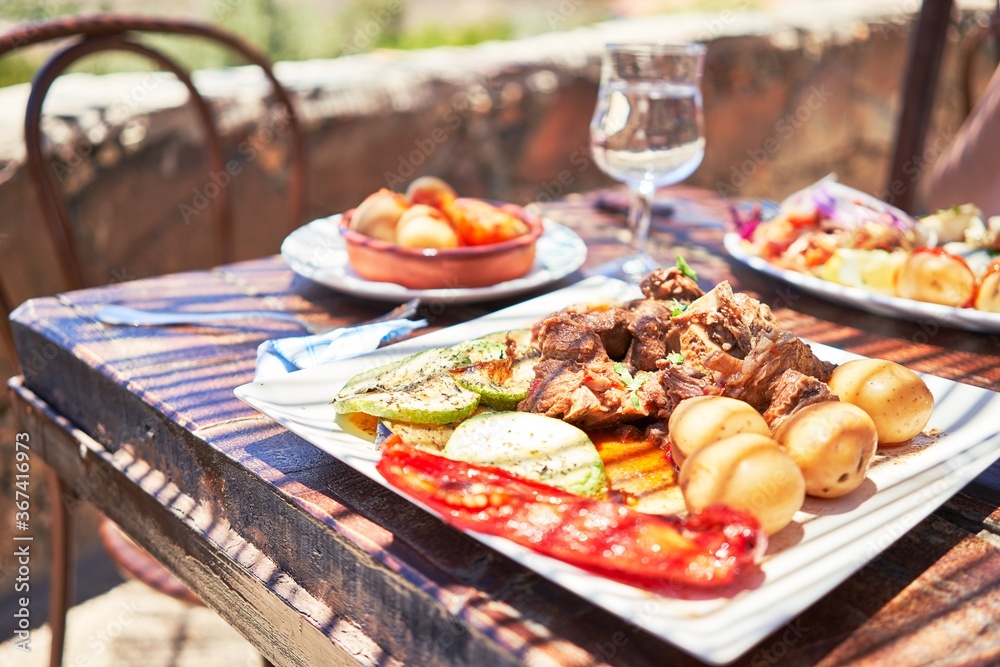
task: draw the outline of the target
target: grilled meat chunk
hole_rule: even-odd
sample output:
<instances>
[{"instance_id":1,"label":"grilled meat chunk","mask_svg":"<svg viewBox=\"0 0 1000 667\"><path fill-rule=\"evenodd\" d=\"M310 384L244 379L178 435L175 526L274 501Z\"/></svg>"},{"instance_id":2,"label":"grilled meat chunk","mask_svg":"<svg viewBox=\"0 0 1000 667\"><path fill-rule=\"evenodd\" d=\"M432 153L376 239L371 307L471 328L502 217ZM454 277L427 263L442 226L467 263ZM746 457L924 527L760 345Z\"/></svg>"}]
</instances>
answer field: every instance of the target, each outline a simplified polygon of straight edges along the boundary
<instances>
[{"instance_id":1,"label":"grilled meat chunk","mask_svg":"<svg viewBox=\"0 0 1000 667\"><path fill-rule=\"evenodd\" d=\"M535 366L535 379L526 396L517 406L520 411L533 412L560 419L583 428L596 428L640 420L656 413L667 398L657 376L651 373L642 373L633 378L629 374L623 375L615 363L602 353L584 363L571 360L545 359Z\"/></svg>"},{"instance_id":2,"label":"grilled meat chunk","mask_svg":"<svg viewBox=\"0 0 1000 667\"><path fill-rule=\"evenodd\" d=\"M654 299L645 299L633 302L629 307L631 319L628 329L631 335L631 343L624 361L633 370L657 370L656 362L665 358L670 351L667 346L667 341L674 326L672 315L674 308L673 303Z\"/></svg>"},{"instance_id":3,"label":"grilled meat chunk","mask_svg":"<svg viewBox=\"0 0 1000 667\"><path fill-rule=\"evenodd\" d=\"M670 415L680 402L685 399L705 395L716 395L722 392L709 378L685 365L679 365L666 361L660 364L662 368L657 374L663 395L658 405L656 416L665 421L669 419Z\"/></svg>"},{"instance_id":4,"label":"grilled meat chunk","mask_svg":"<svg viewBox=\"0 0 1000 667\"><path fill-rule=\"evenodd\" d=\"M763 414L765 420L774 431L783 421L799 410L809 405L822 402L839 400L827 384L817 378L805 375L795 369L789 369L784 371L770 387L771 398L770 403Z\"/></svg>"},{"instance_id":5,"label":"grilled meat chunk","mask_svg":"<svg viewBox=\"0 0 1000 667\"><path fill-rule=\"evenodd\" d=\"M664 269L656 269L639 284L644 295L650 299L688 301L692 301L702 296L704 292L695 281L688 277L679 269L675 267Z\"/></svg>"},{"instance_id":6,"label":"grilled meat chunk","mask_svg":"<svg viewBox=\"0 0 1000 667\"><path fill-rule=\"evenodd\" d=\"M611 360L620 360L624 358L631 342L631 335L629 331L630 314L627 309L619 307L610 307L596 310L585 310L567 309L554 314L544 319L537 332L537 344L544 358L563 359L575 359L582 362L592 358L600 348Z\"/></svg>"},{"instance_id":7,"label":"grilled meat chunk","mask_svg":"<svg viewBox=\"0 0 1000 667\"><path fill-rule=\"evenodd\" d=\"M533 412L569 421L569 417L591 410L600 410L600 404L593 392L584 386L585 377L583 364L573 360L544 359L535 366L535 380L529 388L527 395L517 406L520 411Z\"/></svg>"},{"instance_id":8,"label":"grilled meat chunk","mask_svg":"<svg viewBox=\"0 0 1000 667\"><path fill-rule=\"evenodd\" d=\"M834 365L820 360L814 355L810 347L787 330L775 330L769 333L758 336L751 351L742 361L738 370L733 373L729 360L725 359L725 353L714 352L704 362L709 369L719 369L717 383L724 388L723 395L743 400L762 412L770 405L773 394L773 386L786 370L790 369L824 382L830 378Z\"/></svg>"},{"instance_id":9,"label":"grilled meat chunk","mask_svg":"<svg viewBox=\"0 0 1000 667\"><path fill-rule=\"evenodd\" d=\"M709 356L716 352L715 366L722 372L734 372L738 364L751 350L757 337L774 331L776 327L773 315L769 307L742 293L734 293L728 282L724 281L712 290L692 303L672 321L671 337L667 342L668 348L680 350L686 360L697 370L708 373L712 370L704 363Z\"/></svg>"},{"instance_id":10,"label":"grilled meat chunk","mask_svg":"<svg viewBox=\"0 0 1000 667\"><path fill-rule=\"evenodd\" d=\"M652 418L666 420L683 399L703 395L725 395L748 402L773 425L803 406L819 401L836 399L824 383L834 367L817 359L808 346L788 331L778 329L770 308L745 294L734 293L727 281L705 294L677 269L655 271L641 285L646 297L623 307L571 307L547 317L535 326L535 342L542 354L535 368L535 380L517 409L555 417L585 428L597 428ZM674 316L680 302L693 298L685 310ZM672 354L679 352L683 361L679 365Z\"/></svg>"},{"instance_id":11,"label":"grilled meat chunk","mask_svg":"<svg viewBox=\"0 0 1000 667\"><path fill-rule=\"evenodd\" d=\"M598 355L605 355L603 343L598 333L583 326L565 313L558 313L543 320L537 336L537 345L542 355L542 360L563 360L583 363Z\"/></svg>"}]
</instances>

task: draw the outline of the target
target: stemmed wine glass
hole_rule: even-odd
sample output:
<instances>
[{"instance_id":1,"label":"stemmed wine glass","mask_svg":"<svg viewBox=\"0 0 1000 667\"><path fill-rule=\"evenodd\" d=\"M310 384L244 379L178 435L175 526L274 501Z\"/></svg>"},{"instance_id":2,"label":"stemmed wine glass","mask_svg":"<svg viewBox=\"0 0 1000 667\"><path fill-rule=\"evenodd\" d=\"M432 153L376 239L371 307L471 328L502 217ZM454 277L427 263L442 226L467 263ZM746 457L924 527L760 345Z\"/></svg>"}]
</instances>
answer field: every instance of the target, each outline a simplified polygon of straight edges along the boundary
<instances>
[{"instance_id":1,"label":"stemmed wine glass","mask_svg":"<svg viewBox=\"0 0 1000 667\"><path fill-rule=\"evenodd\" d=\"M702 44L677 45L655 44L608 44L603 55L601 81L597 104L591 124L591 145L595 161L604 172L629 186L631 199L628 216L632 253L622 264L620 273L634 283L658 266L646 249L651 217L652 198L657 187L680 182L691 175L702 161L704 150L702 100L700 86L705 50Z\"/></svg>"}]
</instances>

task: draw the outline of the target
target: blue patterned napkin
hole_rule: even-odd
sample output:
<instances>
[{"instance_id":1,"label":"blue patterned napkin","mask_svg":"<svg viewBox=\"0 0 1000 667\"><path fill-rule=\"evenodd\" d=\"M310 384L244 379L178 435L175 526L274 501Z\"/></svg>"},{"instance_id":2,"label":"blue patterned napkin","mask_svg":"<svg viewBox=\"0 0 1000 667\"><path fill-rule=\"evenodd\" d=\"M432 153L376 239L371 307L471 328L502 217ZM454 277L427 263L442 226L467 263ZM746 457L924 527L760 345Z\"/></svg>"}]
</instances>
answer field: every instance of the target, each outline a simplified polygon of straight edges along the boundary
<instances>
[{"instance_id":1,"label":"blue patterned napkin","mask_svg":"<svg viewBox=\"0 0 1000 667\"><path fill-rule=\"evenodd\" d=\"M427 320L398 319L377 323L336 329L321 335L315 335L267 340L258 347L255 380L272 377L338 360L350 358L373 351L383 343L405 336L427 325Z\"/></svg>"}]
</instances>

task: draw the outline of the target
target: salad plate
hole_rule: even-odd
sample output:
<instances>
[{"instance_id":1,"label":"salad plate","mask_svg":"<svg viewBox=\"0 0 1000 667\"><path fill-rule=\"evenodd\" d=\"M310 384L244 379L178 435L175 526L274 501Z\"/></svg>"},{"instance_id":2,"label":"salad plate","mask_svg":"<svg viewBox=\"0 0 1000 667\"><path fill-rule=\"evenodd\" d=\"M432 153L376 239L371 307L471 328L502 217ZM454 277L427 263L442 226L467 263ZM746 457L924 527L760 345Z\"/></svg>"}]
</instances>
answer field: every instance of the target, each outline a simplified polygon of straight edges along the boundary
<instances>
[{"instance_id":1,"label":"salad plate","mask_svg":"<svg viewBox=\"0 0 1000 667\"><path fill-rule=\"evenodd\" d=\"M855 492L835 500L808 499L790 527L774 536L757 573L742 588L720 595L710 592L697 596L663 595L597 575L500 538L469 531L469 535L562 587L708 663L725 664L741 656L851 576L1000 457L1000 429L992 416L1000 409L1000 394L925 374L923 378L935 398L935 411L924 435L879 457L869 473L869 482ZM236 396L326 452L379 483L388 486L375 467L379 455L373 444L343 429L330 402L351 376L420 350L451 345L497 331L527 327L540 318L572 304L627 300L639 296L636 287L610 278L596 277L499 311L485 317L384 348L369 355L249 383L235 389ZM841 364L858 356L815 343L812 347L819 358Z\"/></svg>"},{"instance_id":2,"label":"salad plate","mask_svg":"<svg viewBox=\"0 0 1000 667\"><path fill-rule=\"evenodd\" d=\"M467 288L459 286L439 289L411 289L397 284L367 280L359 276L350 266L344 239L338 228L341 214L315 220L292 232L282 243L281 254L286 262L297 274L338 291L356 296L399 304L416 297L426 301L436 300L454 304L484 301L511 296L537 289L562 279L582 267L587 255L586 245L576 233L551 219L543 218L543 232L536 242L536 258L532 269L524 276L485 287Z\"/></svg>"},{"instance_id":3,"label":"salad plate","mask_svg":"<svg viewBox=\"0 0 1000 667\"><path fill-rule=\"evenodd\" d=\"M821 298L879 315L914 321L929 326L947 326L977 332L995 333L1000 332L1000 314L969 308L959 308L894 296L879 294L861 288L846 286L797 271L780 267L750 252L738 233L730 232L724 236L724 248L735 260L759 272L783 281Z\"/></svg>"}]
</instances>

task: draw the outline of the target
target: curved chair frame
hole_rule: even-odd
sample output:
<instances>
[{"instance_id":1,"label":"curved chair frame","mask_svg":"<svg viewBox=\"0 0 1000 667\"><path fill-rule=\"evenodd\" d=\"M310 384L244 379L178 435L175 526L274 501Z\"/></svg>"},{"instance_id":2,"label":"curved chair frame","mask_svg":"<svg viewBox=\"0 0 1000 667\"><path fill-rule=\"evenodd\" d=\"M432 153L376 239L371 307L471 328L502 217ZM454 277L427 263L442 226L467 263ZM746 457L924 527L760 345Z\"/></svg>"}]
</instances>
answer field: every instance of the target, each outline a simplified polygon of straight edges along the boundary
<instances>
[{"instance_id":1,"label":"curved chair frame","mask_svg":"<svg viewBox=\"0 0 1000 667\"><path fill-rule=\"evenodd\" d=\"M288 231L292 230L302 222L305 206L306 165L304 141L300 122L290 96L277 79L265 55L238 37L212 26L188 20L118 15L99 15L82 17L67 17L20 26L0 37L0 57L20 48L48 41L76 37L76 41L58 51L35 75L24 120L28 170L34 183L48 231L56 250L67 289L83 288L84 280L67 205L54 174L42 155L41 117L45 98L55 80L76 60L95 52L113 50L131 52L150 59L162 68L173 73L186 86L204 131L210 169L216 173L223 170L225 161L221 142L210 107L194 86L188 73L165 54L136 41L137 33L159 33L201 37L233 49L249 62L260 67L272 85L275 97L287 113L291 152L288 204ZM66 616L69 604L70 556L70 530L64 498L72 493L64 481L47 467L48 486L53 502L51 534L53 555L50 594L50 621L52 636L49 665L57 667L62 663ZM231 195L224 189L212 202L215 224L216 257L219 264L232 260L233 235ZM0 282L0 332L15 369L19 366L7 318L10 307L4 288Z\"/></svg>"},{"instance_id":2,"label":"curved chair frame","mask_svg":"<svg viewBox=\"0 0 1000 667\"><path fill-rule=\"evenodd\" d=\"M177 76L188 90L204 129L210 167L220 172L225 162L220 139L208 104L193 85L187 73L169 57L134 40L133 33L159 33L201 37L231 48L252 64L259 66L272 85L276 99L287 111L292 154L289 185L288 230L292 230L301 223L305 204L305 150L300 123L290 96L277 79L265 56L241 38L212 26L188 20L134 16L99 16L71 17L20 26L0 38L0 56L26 46L63 38L78 37L78 41L57 53L37 74L34 80L25 119L25 135L28 165L67 286L71 289L83 288L84 282L68 210L53 173L42 157L40 125L44 100L53 82L68 66L85 55L106 50L124 50L144 56ZM216 250L219 263L231 262L233 241L231 194L224 190L213 202L216 223L215 236Z\"/></svg>"}]
</instances>

